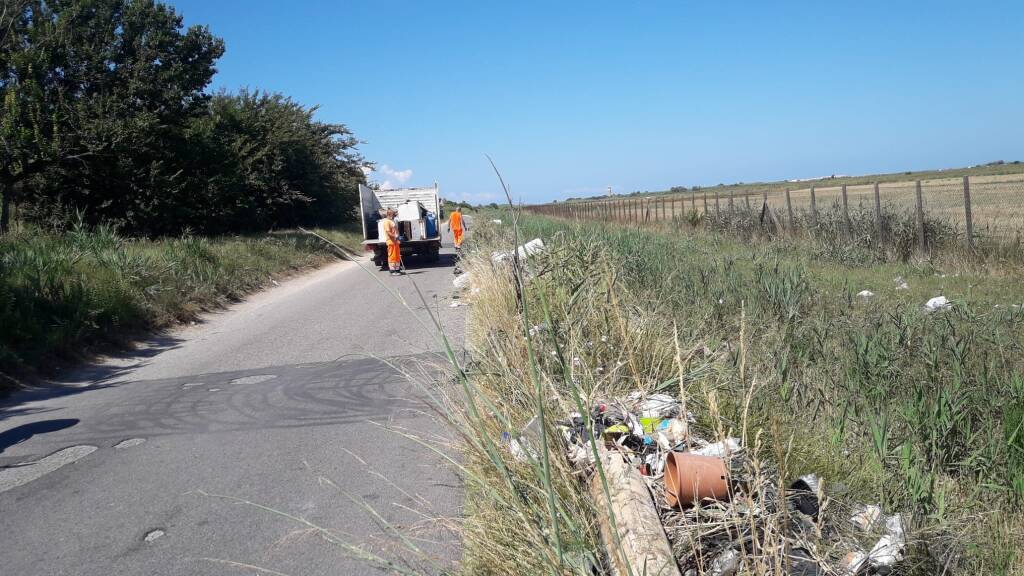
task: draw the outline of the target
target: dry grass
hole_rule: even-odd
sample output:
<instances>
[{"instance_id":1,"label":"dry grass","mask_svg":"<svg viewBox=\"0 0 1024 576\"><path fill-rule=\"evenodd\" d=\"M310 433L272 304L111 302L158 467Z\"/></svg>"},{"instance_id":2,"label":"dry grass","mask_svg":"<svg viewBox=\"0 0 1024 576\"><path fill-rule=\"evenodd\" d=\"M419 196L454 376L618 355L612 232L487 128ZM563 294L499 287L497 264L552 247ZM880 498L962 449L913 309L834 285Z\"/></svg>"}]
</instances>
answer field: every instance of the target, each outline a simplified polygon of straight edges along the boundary
<instances>
[{"instance_id":1,"label":"dry grass","mask_svg":"<svg viewBox=\"0 0 1024 576\"><path fill-rule=\"evenodd\" d=\"M523 226L544 238L549 252L530 261L520 302L513 272L490 261L491 250L511 248L516 241L507 229L478 225L466 266L473 279L470 341L473 355L461 394L447 403L465 450L467 489L464 574L582 574L603 562L595 520L600 513L587 495L582 474L564 461L556 420L602 399L619 397L631 391L680 390L680 379L690 408L697 416L695 432L711 440L739 434L747 441L748 511L765 501L765 491L809 472L819 473L829 487L831 508L820 526L841 524L855 502L868 502L907 512L913 532L907 567L909 573L1024 574L1024 561L1017 552L1024 527L1007 487L978 488L1014 472L1005 446L973 444L971 439L1003 431L993 412L1012 413L1013 401L988 409L970 403L992 394L966 387L946 397L940 388L918 390L928 407L933 393L979 417L968 438L931 420L905 421L915 398L908 385L927 369L917 348L954 343L960 330L999 335L987 345L999 351L991 360L975 357L979 349L964 349L956 361L937 359L929 370L936 382L948 383L980 361L993 367L986 386L999 390L1020 363L1008 359L1021 344L1014 316L951 314L947 328L909 308L883 306L876 311L914 335L906 357L885 352L890 328L854 304L844 314L835 294L825 293L836 281L853 301L848 277L823 285L796 262L769 262L756 254L751 261L717 246L701 246L692 239L656 240L657 250L647 244L650 235L626 231L594 232L541 219L531 219ZM783 574L791 561L791 547L782 538L793 519L777 510L756 517L709 510L700 522L678 516L670 531L681 562L706 571L714 531L749 529L749 546L742 548L745 574ZM502 434L515 438L525 424L543 414L547 441L532 436L533 457L517 460ZM687 361L680 377L674 338L676 325ZM815 554L833 562L844 547L820 545ZM949 454L916 453L924 437ZM865 337L863 353L851 354L845 343ZM993 480L975 477L982 457ZM930 489L920 483L922 472L930 475ZM876 274L891 284L889 268ZM839 313L828 322L819 315Z\"/></svg>"}]
</instances>

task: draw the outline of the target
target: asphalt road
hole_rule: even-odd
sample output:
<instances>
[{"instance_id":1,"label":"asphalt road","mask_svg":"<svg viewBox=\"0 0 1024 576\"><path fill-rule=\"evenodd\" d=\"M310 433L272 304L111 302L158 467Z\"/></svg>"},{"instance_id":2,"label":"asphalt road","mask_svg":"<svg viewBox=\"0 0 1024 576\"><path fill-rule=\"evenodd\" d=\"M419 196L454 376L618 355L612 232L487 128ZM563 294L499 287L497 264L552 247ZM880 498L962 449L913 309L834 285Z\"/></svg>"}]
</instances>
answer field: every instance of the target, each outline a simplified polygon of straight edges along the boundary
<instances>
[{"instance_id":1,"label":"asphalt road","mask_svg":"<svg viewBox=\"0 0 1024 576\"><path fill-rule=\"evenodd\" d=\"M134 352L75 370L54 386L18 393L0 403L0 574L15 575L374 574L379 570L352 557L349 545L424 566L391 530L397 528L428 557L450 561L458 555L457 538L446 527L461 514L462 484L438 456L393 429L442 438L445 432L424 403L427 394L417 381L435 380L443 363L436 338L415 320L428 314L413 286L414 280L459 347L467 307L451 307L452 258L447 248L439 265L410 266L409 276L397 278L369 269L408 301L411 312L388 295L372 275L350 262L341 262L284 283L199 323L152 339ZM329 542L298 519L332 531L337 541Z\"/></svg>"}]
</instances>

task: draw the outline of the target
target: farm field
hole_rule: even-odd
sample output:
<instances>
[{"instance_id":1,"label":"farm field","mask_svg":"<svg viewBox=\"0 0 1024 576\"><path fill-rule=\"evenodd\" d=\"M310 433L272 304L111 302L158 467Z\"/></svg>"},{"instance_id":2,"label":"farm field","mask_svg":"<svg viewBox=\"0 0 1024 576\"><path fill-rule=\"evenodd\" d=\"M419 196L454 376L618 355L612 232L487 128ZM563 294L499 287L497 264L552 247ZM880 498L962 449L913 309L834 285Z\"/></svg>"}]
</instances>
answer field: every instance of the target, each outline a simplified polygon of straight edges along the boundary
<instances>
[{"instance_id":1,"label":"farm field","mask_svg":"<svg viewBox=\"0 0 1024 576\"><path fill-rule=\"evenodd\" d=\"M1003 165L1009 173L991 174L978 170L931 172L921 173L922 207L926 216L941 219L963 231L966 225L964 203L963 176L948 176L947 172L962 172L970 177L971 208L975 234L1006 238L1013 238L1024 232L1024 172L1011 170L1018 165ZM811 188L808 182L774 182L710 187L676 193L670 192L638 197L596 198L582 203L611 203L620 207L616 217L625 220L657 220L693 212L716 211L716 194L718 210L728 210L730 206L759 208L765 198L771 208L786 214L786 190L789 189L791 207L796 215L811 210ZM874 181L879 181L879 199L882 207L899 213L913 214L916 210L916 178L901 174L818 180L814 192L817 209L824 210L842 205L842 184L847 185L847 202L850 210L874 210Z\"/></svg>"}]
</instances>

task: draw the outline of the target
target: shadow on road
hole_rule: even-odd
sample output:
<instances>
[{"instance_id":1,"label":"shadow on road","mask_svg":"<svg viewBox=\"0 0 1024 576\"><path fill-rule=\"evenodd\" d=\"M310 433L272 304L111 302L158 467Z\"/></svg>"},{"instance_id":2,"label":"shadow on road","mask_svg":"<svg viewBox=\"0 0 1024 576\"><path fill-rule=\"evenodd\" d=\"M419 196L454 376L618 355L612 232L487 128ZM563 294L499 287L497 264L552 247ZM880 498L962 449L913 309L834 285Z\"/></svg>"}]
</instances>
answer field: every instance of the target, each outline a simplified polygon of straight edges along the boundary
<instances>
[{"instance_id":1,"label":"shadow on road","mask_svg":"<svg viewBox=\"0 0 1024 576\"><path fill-rule=\"evenodd\" d=\"M2 453L8 448L25 441L34 436L40 434L44 434L69 428L79 423L79 419L54 419L50 420L44 420L18 426L0 433L0 453Z\"/></svg>"},{"instance_id":2,"label":"shadow on road","mask_svg":"<svg viewBox=\"0 0 1024 576\"><path fill-rule=\"evenodd\" d=\"M108 355L103 360L96 360L22 388L10 391L0 396L0 421L12 417L41 413L49 410L24 406L30 403L103 389L122 384L118 380L163 352L177 348L182 344L183 340L166 334L156 334L144 340L131 349L118 351Z\"/></svg>"}]
</instances>

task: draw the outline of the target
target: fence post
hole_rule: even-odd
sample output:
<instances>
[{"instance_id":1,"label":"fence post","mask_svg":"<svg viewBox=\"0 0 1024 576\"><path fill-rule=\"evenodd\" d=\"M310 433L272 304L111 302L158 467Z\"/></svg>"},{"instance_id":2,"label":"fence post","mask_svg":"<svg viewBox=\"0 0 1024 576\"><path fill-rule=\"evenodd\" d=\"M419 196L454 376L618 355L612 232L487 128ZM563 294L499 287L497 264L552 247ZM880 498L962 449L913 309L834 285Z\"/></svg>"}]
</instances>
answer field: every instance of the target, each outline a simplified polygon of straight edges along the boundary
<instances>
[{"instance_id":1,"label":"fence post","mask_svg":"<svg viewBox=\"0 0 1024 576\"><path fill-rule=\"evenodd\" d=\"M734 211L734 200L735 192L734 190L730 190L729 201L728 203L729 207L729 211L731 215Z\"/></svg>"},{"instance_id":2,"label":"fence post","mask_svg":"<svg viewBox=\"0 0 1024 576\"><path fill-rule=\"evenodd\" d=\"M963 176L964 203L966 224L966 245L969 249L973 247L973 226L971 206L970 185L968 176Z\"/></svg>"},{"instance_id":3,"label":"fence post","mask_svg":"<svg viewBox=\"0 0 1024 576\"><path fill-rule=\"evenodd\" d=\"M816 191L813 185L810 190L810 195L812 223L812 228L816 228L818 223L818 216L816 202Z\"/></svg>"},{"instance_id":4,"label":"fence post","mask_svg":"<svg viewBox=\"0 0 1024 576\"><path fill-rule=\"evenodd\" d=\"M785 197L788 216L788 228L792 231L794 227L794 215L792 207L790 193L790 189L786 187L785 192Z\"/></svg>"},{"instance_id":5,"label":"fence post","mask_svg":"<svg viewBox=\"0 0 1024 576\"><path fill-rule=\"evenodd\" d=\"M703 213L706 218L708 211L708 203L706 190L704 191L703 192L703 209L704 207Z\"/></svg>"},{"instance_id":6,"label":"fence post","mask_svg":"<svg viewBox=\"0 0 1024 576\"><path fill-rule=\"evenodd\" d=\"M750 205L749 194L745 194L744 197L745 208L748 212L750 209Z\"/></svg>"},{"instance_id":7,"label":"fence post","mask_svg":"<svg viewBox=\"0 0 1024 576\"><path fill-rule=\"evenodd\" d=\"M921 181L917 180L915 185L916 203L916 220L918 236L919 247L922 253L926 251L925 240L924 215L923 208L923 201Z\"/></svg>"},{"instance_id":8,"label":"fence post","mask_svg":"<svg viewBox=\"0 0 1024 576\"><path fill-rule=\"evenodd\" d=\"M721 212L720 209L719 191L716 188L715 193L715 201L716 217L720 217Z\"/></svg>"},{"instance_id":9,"label":"fence post","mask_svg":"<svg viewBox=\"0 0 1024 576\"><path fill-rule=\"evenodd\" d=\"M884 241L884 234L880 198L879 184L877 181L874 185L875 208L876 216L876 222L878 237L878 241L880 242Z\"/></svg>"},{"instance_id":10,"label":"fence post","mask_svg":"<svg viewBox=\"0 0 1024 576\"><path fill-rule=\"evenodd\" d=\"M662 220L666 220L666 212L665 201L663 198L661 201L661 208Z\"/></svg>"},{"instance_id":11,"label":"fence post","mask_svg":"<svg viewBox=\"0 0 1024 576\"><path fill-rule=\"evenodd\" d=\"M691 210L696 213L696 206L695 201L696 197L696 193L694 190L691 195ZM685 203L683 206L683 210L685 213Z\"/></svg>"},{"instance_id":12,"label":"fence post","mask_svg":"<svg viewBox=\"0 0 1024 576\"><path fill-rule=\"evenodd\" d=\"M851 232L851 222L849 217L848 206L847 185L843 184L841 189L842 193L842 203L844 222L844 231L847 236L849 236Z\"/></svg>"}]
</instances>

